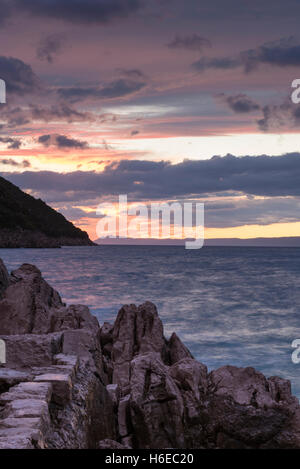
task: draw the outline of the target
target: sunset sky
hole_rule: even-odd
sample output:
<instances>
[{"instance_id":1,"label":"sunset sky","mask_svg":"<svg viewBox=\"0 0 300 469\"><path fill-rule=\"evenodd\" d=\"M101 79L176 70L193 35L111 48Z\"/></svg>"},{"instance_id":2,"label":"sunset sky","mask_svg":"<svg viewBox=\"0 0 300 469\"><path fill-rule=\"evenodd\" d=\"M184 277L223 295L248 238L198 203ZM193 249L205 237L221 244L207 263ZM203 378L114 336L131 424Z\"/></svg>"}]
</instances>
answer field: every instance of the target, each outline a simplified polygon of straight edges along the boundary
<instances>
[{"instance_id":1,"label":"sunset sky","mask_svg":"<svg viewBox=\"0 0 300 469\"><path fill-rule=\"evenodd\" d=\"M300 77L300 38L299 29L300 1L293 0L276 0L186 0L0 0L0 77L6 81L8 103L0 105L0 174L35 197L40 197L90 234L92 239L96 239L97 207L102 202L115 203L119 194L127 194L130 202L185 201L205 202L205 237L300 236L300 106L291 102L292 81Z\"/></svg>"}]
</instances>

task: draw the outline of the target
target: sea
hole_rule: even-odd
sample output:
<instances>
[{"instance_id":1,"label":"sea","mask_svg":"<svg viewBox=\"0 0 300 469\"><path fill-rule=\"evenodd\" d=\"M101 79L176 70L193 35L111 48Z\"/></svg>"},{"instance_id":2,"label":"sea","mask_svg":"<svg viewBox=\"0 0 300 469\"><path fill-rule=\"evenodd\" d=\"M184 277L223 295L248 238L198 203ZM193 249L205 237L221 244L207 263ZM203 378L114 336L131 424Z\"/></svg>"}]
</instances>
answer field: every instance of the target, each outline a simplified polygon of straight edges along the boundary
<instances>
[{"instance_id":1,"label":"sea","mask_svg":"<svg viewBox=\"0 0 300 469\"><path fill-rule=\"evenodd\" d=\"M292 363L292 342L300 337L300 248L236 247L205 247L199 250L187 250L182 246L100 246L96 247L68 247L60 249L0 249L0 256L10 271L25 263L35 264L41 271L44 277L59 292L66 303L88 305L101 324L114 321L118 311L123 304L140 304L148 300L156 304L163 323L166 337L175 331L196 358L212 370L228 364L240 367L254 367L269 377L276 375L291 380L293 393L300 399L300 364Z\"/></svg>"}]
</instances>

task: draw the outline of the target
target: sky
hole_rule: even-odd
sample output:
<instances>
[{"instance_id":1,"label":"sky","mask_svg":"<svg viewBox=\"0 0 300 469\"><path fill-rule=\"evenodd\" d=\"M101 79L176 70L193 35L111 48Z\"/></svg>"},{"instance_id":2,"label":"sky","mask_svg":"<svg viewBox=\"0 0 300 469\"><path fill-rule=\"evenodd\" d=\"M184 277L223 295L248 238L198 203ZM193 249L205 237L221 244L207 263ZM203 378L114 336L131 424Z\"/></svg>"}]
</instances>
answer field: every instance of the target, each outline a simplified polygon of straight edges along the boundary
<instances>
[{"instance_id":1,"label":"sky","mask_svg":"<svg viewBox=\"0 0 300 469\"><path fill-rule=\"evenodd\" d=\"M116 204L119 194L126 194L132 204L163 202L200 202L205 204L205 234L207 238L300 236L300 105L292 102L292 81L300 77L300 0L205 0L8 0L0 0L0 78L6 82L6 104L0 104L0 174L33 196L41 198L96 239L97 206L104 203Z\"/></svg>"}]
</instances>

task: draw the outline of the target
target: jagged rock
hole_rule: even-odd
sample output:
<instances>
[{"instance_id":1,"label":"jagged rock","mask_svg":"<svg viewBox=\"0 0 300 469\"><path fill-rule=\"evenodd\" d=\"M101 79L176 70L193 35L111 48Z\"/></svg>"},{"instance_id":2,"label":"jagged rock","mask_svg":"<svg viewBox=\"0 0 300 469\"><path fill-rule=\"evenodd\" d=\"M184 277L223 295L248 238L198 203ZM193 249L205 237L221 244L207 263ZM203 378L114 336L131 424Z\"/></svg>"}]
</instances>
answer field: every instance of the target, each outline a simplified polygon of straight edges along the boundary
<instances>
[{"instance_id":1,"label":"jagged rock","mask_svg":"<svg viewBox=\"0 0 300 469\"><path fill-rule=\"evenodd\" d=\"M108 439L104 439L106 440L101 440L98 445L98 448L101 449L127 449L129 448L121 444L116 441Z\"/></svg>"},{"instance_id":2,"label":"jagged rock","mask_svg":"<svg viewBox=\"0 0 300 469\"><path fill-rule=\"evenodd\" d=\"M131 306L124 306L119 312L114 326L113 335L113 348L112 352L113 370L113 383L116 383L125 386L129 384L130 363L134 355L135 345L135 339L136 319L137 309L135 305Z\"/></svg>"},{"instance_id":3,"label":"jagged rock","mask_svg":"<svg viewBox=\"0 0 300 469\"><path fill-rule=\"evenodd\" d=\"M74 355L74 356L71 355L59 354L54 357L55 363L57 365L65 365L70 367L75 370L73 371L76 373L77 373L79 365L79 361L78 356Z\"/></svg>"},{"instance_id":4,"label":"jagged rock","mask_svg":"<svg viewBox=\"0 0 300 469\"><path fill-rule=\"evenodd\" d=\"M44 383L30 382L23 382L19 384L10 388L9 392L0 395L0 404L4 406L7 402L11 402L15 400L26 399L39 399L45 401L49 403L52 396L52 386L49 382Z\"/></svg>"},{"instance_id":5,"label":"jagged rock","mask_svg":"<svg viewBox=\"0 0 300 469\"><path fill-rule=\"evenodd\" d=\"M289 382L278 378L266 379L262 374L251 368L241 369L233 367L224 367L209 374L206 367L192 358L190 353L174 333L168 343L164 340L161 327L156 327L155 340L151 348L153 326L158 324L156 310L150 302L137 308L133 305L123 307L119 313L114 329L111 361L114 371L112 380L120 386L119 417L119 437L127 433L127 438L131 438L135 448L243 448L300 447L299 433L300 425L300 409L298 400L291 395ZM141 346L142 337L145 337L145 345ZM122 397L126 396L126 408ZM138 314L146 309L146 314ZM144 331L143 335L136 331Z\"/></svg>"},{"instance_id":6,"label":"jagged rock","mask_svg":"<svg viewBox=\"0 0 300 469\"><path fill-rule=\"evenodd\" d=\"M11 282L4 293L3 298L0 302L0 334L5 335L11 335L31 333L40 334L45 334L50 332L50 327L52 314L52 310L63 306L61 299L58 293L42 278L41 273L36 267L28 264L23 264L20 268L11 273Z\"/></svg>"},{"instance_id":7,"label":"jagged rock","mask_svg":"<svg viewBox=\"0 0 300 469\"><path fill-rule=\"evenodd\" d=\"M3 296L3 295L9 284L9 275L7 270L6 267L1 259L0 260L0 300Z\"/></svg>"},{"instance_id":8,"label":"jagged rock","mask_svg":"<svg viewBox=\"0 0 300 469\"><path fill-rule=\"evenodd\" d=\"M165 346L165 340L163 334L163 327L162 322L159 317L156 306L152 302L147 302L137 307L136 324L136 348L135 352L139 354L150 352L156 352L160 354L163 354Z\"/></svg>"},{"instance_id":9,"label":"jagged rock","mask_svg":"<svg viewBox=\"0 0 300 469\"><path fill-rule=\"evenodd\" d=\"M181 341L177 335L176 333L173 333L168 343L168 347L169 359L171 365L172 365L181 360L185 358L193 358L192 354L190 352L187 348Z\"/></svg>"},{"instance_id":10,"label":"jagged rock","mask_svg":"<svg viewBox=\"0 0 300 469\"><path fill-rule=\"evenodd\" d=\"M225 366L209 374L209 392L206 399L206 413L208 421L206 427L207 437L218 446L232 448L242 447L247 448L279 447L285 433L294 425L295 418L299 419L299 405L288 390L288 382L284 380L278 381L266 378L259 372L251 368L238 368L230 366ZM293 435L293 447L300 447L299 428ZM279 387L284 389L282 396L278 395Z\"/></svg>"},{"instance_id":11,"label":"jagged rock","mask_svg":"<svg viewBox=\"0 0 300 469\"><path fill-rule=\"evenodd\" d=\"M47 439L48 448L65 449L72 449L97 448L99 440L107 438L112 439L116 439L116 418L113 409L113 405L105 387L97 376L83 364L79 368L72 389L72 398L65 406L59 405L53 402L50 407L50 412L52 424L52 429Z\"/></svg>"},{"instance_id":12,"label":"jagged rock","mask_svg":"<svg viewBox=\"0 0 300 469\"><path fill-rule=\"evenodd\" d=\"M7 360L6 367L0 369L0 411L0 431L0 448L97 448L99 439L116 438L116 417L114 413L112 401L106 387L109 381L103 369L102 351L100 341L100 328L97 319L91 315L87 307L79 305L67 307L63 304L58 293L47 284L36 267L25 264L11 274L9 285L4 292L3 298L0 302L0 336L6 342ZM4 429L9 429L9 438L4 436ZM48 419L43 418L48 414Z\"/></svg>"},{"instance_id":13,"label":"jagged rock","mask_svg":"<svg viewBox=\"0 0 300 469\"><path fill-rule=\"evenodd\" d=\"M48 374L43 374L36 377L34 381L38 383L51 383L53 391L52 396L53 403L64 406L66 404L71 401L72 395L72 380L70 374L66 373L62 374L63 373L50 373Z\"/></svg>"},{"instance_id":14,"label":"jagged rock","mask_svg":"<svg viewBox=\"0 0 300 469\"><path fill-rule=\"evenodd\" d=\"M113 330L113 337L112 360L114 364L113 378L113 382L120 384L123 388L129 384L130 372L130 363L134 356L140 353L152 352L156 352L162 355L165 354L165 340L163 336L163 327L154 304L149 301L137 308L135 305L125 306L119 311Z\"/></svg>"},{"instance_id":15,"label":"jagged rock","mask_svg":"<svg viewBox=\"0 0 300 469\"><path fill-rule=\"evenodd\" d=\"M19 418L38 418L43 417L49 425L48 405L46 401L38 399L17 399L10 402L3 411L3 415L6 417Z\"/></svg>"},{"instance_id":16,"label":"jagged rock","mask_svg":"<svg viewBox=\"0 0 300 469\"><path fill-rule=\"evenodd\" d=\"M111 324L107 322L105 322L101 328L100 341L101 339L101 346L103 347L108 344L113 342L113 333L114 325Z\"/></svg>"},{"instance_id":17,"label":"jagged rock","mask_svg":"<svg viewBox=\"0 0 300 469\"><path fill-rule=\"evenodd\" d=\"M168 367L162 363L159 353L150 353L139 355L132 360L131 367L130 394L130 410L133 433L133 437L134 445L138 448L184 448L184 443L183 421L184 409L183 400L177 386L168 373Z\"/></svg>"},{"instance_id":18,"label":"jagged rock","mask_svg":"<svg viewBox=\"0 0 300 469\"><path fill-rule=\"evenodd\" d=\"M119 312L114 326L106 323L101 327L86 307L79 305L65 306L57 293L43 279L39 270L26 264L9 276L0 262L0 338L6 342L7 363L0 371L0 448L57 448L61 449L100 448L122 449L135 448L300 448L300 402L292 395L289 381L276 377L267 378L252 368L223 367L208 373L206 366L196 361L175 333L167 341L163 334L163 327L155 306L150 301L138 307L134 305L124 306Z\"/></svg>"},{"instance_id":19,"label":"jagged rock","mask_svg":"<svg viewBox=\"0 0 300 469\"><path fill-rule=\"evenodd\" d=\"M130 395L125 396L127 397L122 397L119 402L118 409L118 429L120 437L123 438L127 437L130 433L132 433L130 426Z\"/></svg>"},{"instance_id":20,"label":"jagged rock","mask_svg":"<svg viewBox=\"0 0 300 469\"><path fill-rule=\"evenodd\" d=\"M17 427L19 428L5 429L0 433L0 449L45 449L45 445L43 440L43 436L41 432L34 429L29 428Z\"/></svg>"},{"instance_id":21,"label":"jagged rock","mask_svg":"<svg viewBox=\"0 0 300 469\"><path fill-rule=\"evenodd\" d=\"M204 436L203 432L204 428L202 423L201 408L208 389L208 382L207 367L193 359L185 358L173 365L169 370L169 375L174 381L179 390L183 400L184 410L184 429L185 447L192 448L200 447Z\"/></svg>"},{"instance_id":22,"label":"jagged rock","mask_svg":"<svg viewBox=\"0 0 300 469\"><path fill-rule=\"evenodd\" d=\"M6 343L6 365L11 368L22 369L35 366L49 365L53 363L53 359L55 355L62 351L62 334L57 333L55 334L40 335L30 334L18 335L0 336Z\"/></svg>"},{"instance_id":23,"label":"jagged rock","mask_svg":"<svg viewBox=\"0 0 300 469\"><path fill-rule=\"evenodd\" d=\"M5 392L11 387L19 383L29 381L32 379L32 374L29 372L22 372L11 369L5 368L0 368L0 393Z\"/></svg>"},{"instance_id":24,"label":"jagged rock","mask_svg":"<svg viewBox=\"0 0 300 469\"><path fill-rule=\"evenodd\" d=\"M59 331L79 329L84 329L95 330L95 328L99 328L99 324L97 318L94 316L92 316L89 310L86 306L80 305L72 305L66 308L63 308L55 313L52 317L51 332L55 332Z\"/></svg>"},{"instance_id":25,"label":"jagged rock","mask_svg":"<svg viewBox=\"0 0 300 469\"><path fill-rule=\"evenodd\" d=\"M109 395L114 406L117 407L119 402L120 397L120 393L119 386L115 384L111 384L106 386L107 391Z\"/></svg>"},{"instance_id":26,"label":"jagged rock","mask_svg":"<svg viewBox=\"0 0 300 469\"><path fill-rule=\"evenodd\" d=\"M104 365L99 337L99 326L97 321L97 326L93 332L90 330L68 330L63 333L63 345L62 350L63 354L80 356L81 362L93 372L97 374L105 385L107 385L109 381L104 369Z\"/></svg>"}]
</instances>

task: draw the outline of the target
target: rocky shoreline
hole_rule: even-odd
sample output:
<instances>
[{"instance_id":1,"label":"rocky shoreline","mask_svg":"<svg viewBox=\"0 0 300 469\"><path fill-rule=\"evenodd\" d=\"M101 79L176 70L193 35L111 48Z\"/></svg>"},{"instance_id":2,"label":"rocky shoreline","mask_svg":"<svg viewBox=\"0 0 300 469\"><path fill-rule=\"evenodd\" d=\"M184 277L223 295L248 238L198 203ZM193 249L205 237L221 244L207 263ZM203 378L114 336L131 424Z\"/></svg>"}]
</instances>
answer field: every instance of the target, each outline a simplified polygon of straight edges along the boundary
<instances>
[{"instance_id":1,"label":"rocky shoreline","mask_svg":"<svg viewBox=\"0 0 300 469\"><path fill-rule=\"evenodd\" d=\"M267 378L255 369L226 366L208 373L206 366L194 359L189 351L174 333L168 341L163 334L163 326L154 304L147 302L140 306L126 305L119 312L114 324L105 323L101 326L85 305L66 306L56 291L43 279L40 271L34 266L25 264L9 275L4 265L0 261L0 339L6 343L6 363L0 367L0 449L17 449L54 448L59 449L110 448L114 449L137 448L300 448L300 408L298 399L292 396L290 382L278 377Z\"/></svg>"},{"instance_id":2,"label":"rocky shoreline","mask_svg":"<svg viewBox=\"0 0 300 469\"><path fill-rule=\"evenodd\" d=\"M88 236L84 237L77 237L63 236L53 237L49 236L44 233L38 231L20 230L22 229L16 230L0 229L0 248L59 248L63 246L96 246L96 244L91 241Z\"/></svg>"}]
</instances>

